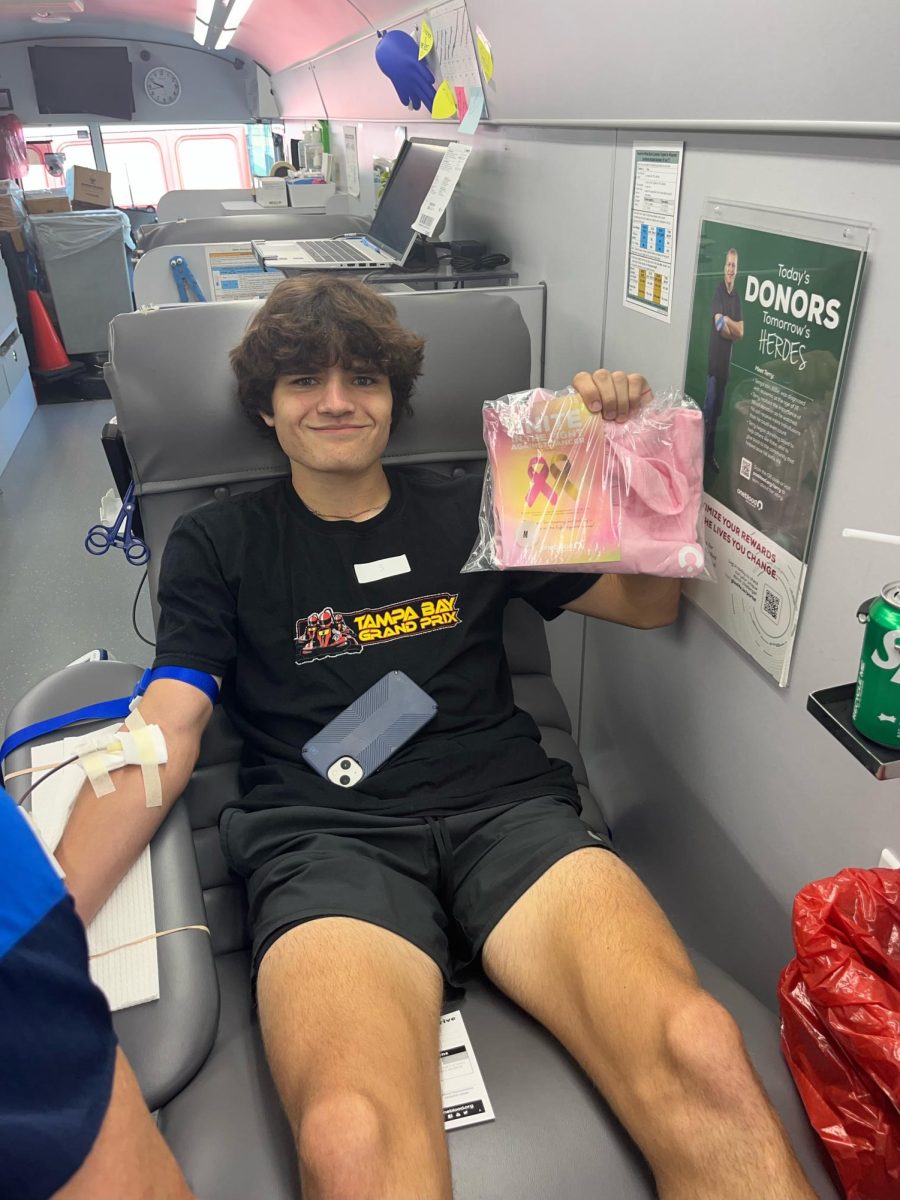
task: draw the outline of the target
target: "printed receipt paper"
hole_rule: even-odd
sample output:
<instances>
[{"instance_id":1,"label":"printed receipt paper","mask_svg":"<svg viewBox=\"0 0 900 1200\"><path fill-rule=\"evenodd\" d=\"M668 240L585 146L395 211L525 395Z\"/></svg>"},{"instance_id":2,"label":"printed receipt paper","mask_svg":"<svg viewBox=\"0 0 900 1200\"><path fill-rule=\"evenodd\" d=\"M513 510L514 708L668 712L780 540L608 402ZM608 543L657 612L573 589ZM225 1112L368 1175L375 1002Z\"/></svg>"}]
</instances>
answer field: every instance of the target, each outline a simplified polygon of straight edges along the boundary
<instances>
[{"instance_id":1,"label":"printed receipt paper","mask_svg":"<svg viewBox=\"0 0 900 1200\"><path fill-rule=\"evenodd\" d=\"M494 1120L494 1113L466 1030L461 1012L457 1010L442 1016L440 1024L440 1046L441 1082L445 1129L452 1129Z\"/></svg>"}]
</instances>

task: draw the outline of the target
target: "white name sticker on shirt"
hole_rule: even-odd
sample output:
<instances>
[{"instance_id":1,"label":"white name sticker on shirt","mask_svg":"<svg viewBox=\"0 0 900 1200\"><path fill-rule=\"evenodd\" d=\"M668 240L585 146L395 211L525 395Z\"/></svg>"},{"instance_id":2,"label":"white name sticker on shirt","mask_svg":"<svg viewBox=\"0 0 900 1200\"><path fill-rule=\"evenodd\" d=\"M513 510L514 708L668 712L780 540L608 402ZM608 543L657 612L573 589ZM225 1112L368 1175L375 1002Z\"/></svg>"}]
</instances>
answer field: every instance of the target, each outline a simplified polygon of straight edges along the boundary
<instances>
[{"instance_id":1,"label":"white name sticker on shirt","mask_svg":"<svg viewBox=\"0 0 900 1200\"><path fill-rule=\"evenodd\" d=\"M355 572L359 583L364 584L391 577L409 573L411 569L406 554L365 563L354 564Z\"/></svg>"}]
</instances>

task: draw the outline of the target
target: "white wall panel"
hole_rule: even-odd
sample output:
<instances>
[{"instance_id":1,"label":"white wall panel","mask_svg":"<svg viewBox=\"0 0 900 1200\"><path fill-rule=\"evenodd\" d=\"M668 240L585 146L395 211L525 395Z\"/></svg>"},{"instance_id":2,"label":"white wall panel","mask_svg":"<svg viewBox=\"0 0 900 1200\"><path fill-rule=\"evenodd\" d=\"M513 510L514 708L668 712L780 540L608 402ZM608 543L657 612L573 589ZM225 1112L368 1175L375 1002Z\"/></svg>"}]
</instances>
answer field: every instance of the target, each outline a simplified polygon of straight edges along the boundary
<instances>
[{"instance_id":1,"label":"white wall panel","mask_svg":"<svg viewBox=\"0 0 900 1200\"><path fill-rule=\"evenodd\" d=\"M542 130L539 138L533 130L480 128L474 140L474 146L452 202L448 236L485 241L490 251L507 253L522 283L548 281L548 309L545 376L548 387L565 387L579 368L599 366L606 300L607 232L609 227L615 140L613 133ZM567 614L548 628L556 679L577 729L580 707L583 619Z\"/></svg>"},{"instance_id":2,"label":"white wall panel","mask_svg":"<svg viewBox=\"0 0 900 1200\"><path fill-rule=\"evenodd\" d=\"M538 139L533 131L519 129L479 131L453 201L453 236L487 241L490 250L509 254L522 282L547 279L549 290L546 382L551 386L566 386L574 371L591 363L598 364L604 319L607 246L615 139L611 132L542 130Z\"/></svg>"},{"instance_id":3,"label":"white wall panel","mask_svg":"<svg viewBox=\"0 0 900 1200\"><path fill-rule=\"evenodd\" d=\"M325 109L316 84L315 67L310 63L272 76L272 88L280 111L285 117L315 120L325 116Z\"/></svg>"},{"instance_id":4,"label":"white wall panel","mask_svg":"<svg viewBox=\"0 0 900 1200\"><path fill-rule=\"evenodd\" d=\"M471 24L481 26L492 44L496 70L486 93L491 120L582 119L614 123L641 120L754 120L896 122L900 113L900 76L896 54L900 43L900 7L892 0L871 0L857 11L833 0L759 0L750 8L698 0L673 4L655 0L632 0L628 5L607 0L569 0L554 6L539 0L467 0ZM402 110L391 86L375 65L373 35L318 60L320 82L329 116L394 120ZM288 116L308 116L295 105L290 70L278 76ZM411 31L415 17L400 26Z\"/></svg>"},{"instance_id":5,"label":"white wall panel","mask_svg":"<svg viewBox=\"0 0 900 1200\"><path fill-rule=\"evenodd\" d=\"M848 120L897 120L900 94L896 55L900 39L900 7L892 0L873 0L856 10L836 0L759 0L744 6L699 0L664 3L659 0L568 0L556 6L533 0L467 0L471 21L481 26L493 46L496 74L488 96L493 118L692 118Z\"/></svg>"},{"instance_id":6,"label":"white wall panel","mask_svg":"<svg viewBox=\"0 0 900 1200\"><path fill-rule=\"evenodd\" d=\"M374 57L377 37L373 34L338 51L318 59L315 64L316 76L330 119L344 119L399 120L405 116L421 118L431 123L430 114L423 109L417 114L411 112L401 104L392 84L379 69ZM275 76L279 95L283 96L282 110L286 116L302 116L309 115L297 109L292 90L293 76L307 69L301 66Z\"/></svg>"},{"instance_id":7,"label":"white wall panel","mask_svg":"<svg viewBox=\"0 0 900 1200\"><path fill-rule=\"evenodd\" d=\"M900 147L897 143L709 136L686 138L673 323L669 327L623 308L622 297L631 143L622 140L617 152L606 326L606 359L645 372L657 388L683 380L699 219L704 198L712 196L874 222L875 230L829 463L796 646L791 685L781 691L701 613L688 607L678 628L646 635L588 622L582 740L593 783L604 800L625 855L638 866L688 935L773 1004L777 972L791 954L790 913L793 894L806 882L850 865L875 866L883 846L898 845L897 783L878 783L805 712L808 691L854 679L862 634L854 616L858 602L900 574L897 555L885 547L842 541L842 526L897 529L900 522L900 475L893 429L896 423L896 271L900 256Z\"/></svg>"}]
</instances>

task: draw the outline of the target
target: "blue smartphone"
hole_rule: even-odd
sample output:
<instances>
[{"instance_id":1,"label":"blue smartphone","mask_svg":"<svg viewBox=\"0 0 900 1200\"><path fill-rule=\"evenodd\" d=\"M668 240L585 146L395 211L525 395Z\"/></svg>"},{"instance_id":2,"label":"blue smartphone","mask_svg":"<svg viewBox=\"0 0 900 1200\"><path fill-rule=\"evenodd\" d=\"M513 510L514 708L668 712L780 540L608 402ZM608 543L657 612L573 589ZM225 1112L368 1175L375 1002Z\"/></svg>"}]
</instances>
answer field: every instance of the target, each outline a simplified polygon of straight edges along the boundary
<instances>
[{"instance_id":1,"label":"blue smartphone","mask_svg":"<svg viewBox=\"0 0 900 1200\"><path fill-rule=\"evenodd\" d=\"M437 703L402 671L392 671L382 678L308 741L302 748L302 756L315 771L339 787L352 788L374 773L437 714Z\"/></svg>"}]
</instances>

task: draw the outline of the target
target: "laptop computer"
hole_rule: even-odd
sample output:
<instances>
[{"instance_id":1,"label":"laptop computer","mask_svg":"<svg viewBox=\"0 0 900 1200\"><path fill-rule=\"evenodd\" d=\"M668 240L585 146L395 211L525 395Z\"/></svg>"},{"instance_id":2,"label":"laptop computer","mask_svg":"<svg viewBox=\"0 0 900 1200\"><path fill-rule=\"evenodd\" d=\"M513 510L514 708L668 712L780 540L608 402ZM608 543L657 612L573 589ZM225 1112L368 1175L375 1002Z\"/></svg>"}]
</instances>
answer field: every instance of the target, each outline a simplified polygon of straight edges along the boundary
<instances>
[{"instance_id":1,"label":"laptop computer","mask_svg":"<svg viewBox=\"0 0 900 1200\"><path fill-rule=\"evenodd\" d=\"M257 240L250 243L261 264L267 268L307 268L319 270L340 269L370 270L404 265L419 235L411 228L442 162L449 143L416 138L406 140L400 150L368 232L363 235L326 239L307 239L288 241Z\"/></svg>"}]
</instances>

